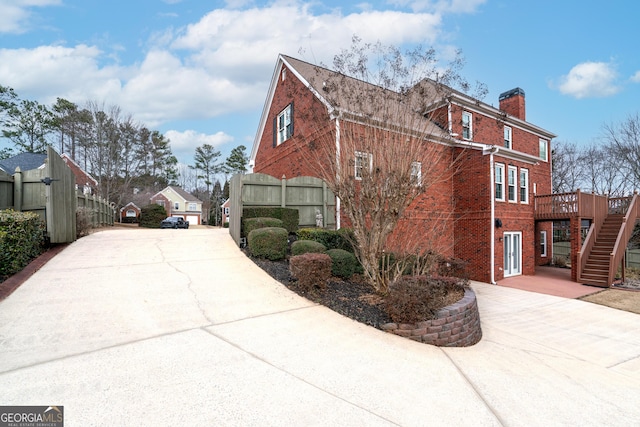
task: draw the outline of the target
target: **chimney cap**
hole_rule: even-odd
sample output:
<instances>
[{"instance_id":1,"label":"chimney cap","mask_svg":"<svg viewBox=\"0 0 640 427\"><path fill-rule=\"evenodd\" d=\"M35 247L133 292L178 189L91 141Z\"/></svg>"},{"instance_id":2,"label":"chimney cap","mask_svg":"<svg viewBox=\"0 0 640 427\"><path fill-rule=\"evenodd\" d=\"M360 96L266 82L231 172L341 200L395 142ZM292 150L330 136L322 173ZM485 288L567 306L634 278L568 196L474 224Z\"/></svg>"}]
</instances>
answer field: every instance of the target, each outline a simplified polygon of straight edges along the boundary
<instances>
[{"instance_id":1,"label":"chimney cap","mask_svg":"<svg viewBox=\"0 0 640 427\"><path fill-rule=\"evenodd\" d=\"M525 93L523 89L522 89L518 87L505 92L504 92L499 95L499 101L501 101L512 97L517 95L521 95L525 98Z\"/></svg>"}]
</instances>

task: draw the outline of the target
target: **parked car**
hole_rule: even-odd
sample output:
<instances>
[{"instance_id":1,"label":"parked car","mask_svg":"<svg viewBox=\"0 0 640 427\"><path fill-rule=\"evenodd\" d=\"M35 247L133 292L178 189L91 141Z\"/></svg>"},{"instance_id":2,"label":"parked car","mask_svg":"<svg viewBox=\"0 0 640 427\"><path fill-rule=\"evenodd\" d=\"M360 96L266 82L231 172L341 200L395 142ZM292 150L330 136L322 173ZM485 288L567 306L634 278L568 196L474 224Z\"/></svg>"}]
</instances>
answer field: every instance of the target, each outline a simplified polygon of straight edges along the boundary
<instances>
[{"instance_id":1,"label":"parked car","mask_svg":"<svg viewBox=\"0 0 640 427\"><path fill-rule=\"evenodd\" d=\"M166 219L161 222L161 228L175 228L173 229L181 228L188 229L189 227L189 223L182 218L180 217L167 217Z\"/></svg>"}]
</instances>

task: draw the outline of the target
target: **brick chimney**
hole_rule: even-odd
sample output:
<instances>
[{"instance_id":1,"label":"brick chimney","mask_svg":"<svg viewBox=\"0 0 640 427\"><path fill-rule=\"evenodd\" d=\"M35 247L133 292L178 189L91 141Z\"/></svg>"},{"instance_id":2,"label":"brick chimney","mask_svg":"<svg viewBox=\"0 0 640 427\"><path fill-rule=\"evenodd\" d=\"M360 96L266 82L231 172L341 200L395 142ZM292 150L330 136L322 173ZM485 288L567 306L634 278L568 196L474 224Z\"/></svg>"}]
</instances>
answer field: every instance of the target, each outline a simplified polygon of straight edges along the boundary
<instances>
[{"instance_id":1,"label":"brick chimney","mask_svg":"<svg viewBox=\"0 0 640 427\"><path fill-rule=\"evenodd\" d=\"M525 93L523 89L519 88L516 88L502 93L499 97L499 108L506 113L522 120L526 120L525 107Z\"/></svg>"}]
</instances>

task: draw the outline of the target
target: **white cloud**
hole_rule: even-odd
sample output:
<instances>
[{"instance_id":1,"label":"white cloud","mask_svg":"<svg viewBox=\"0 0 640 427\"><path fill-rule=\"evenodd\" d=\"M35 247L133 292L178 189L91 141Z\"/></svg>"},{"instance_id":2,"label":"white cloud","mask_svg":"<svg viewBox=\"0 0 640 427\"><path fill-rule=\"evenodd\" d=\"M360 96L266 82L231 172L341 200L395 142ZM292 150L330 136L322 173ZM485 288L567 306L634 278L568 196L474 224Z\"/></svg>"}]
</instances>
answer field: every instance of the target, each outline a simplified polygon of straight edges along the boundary
<instances>
[{"instance_id":1,"label":"white cloud","mask_svg":"<svg viewBox=\"0 0 640 427\"><path fill-rule=\"evenodd\" d=\"M98 63L102 53L96 46L78 45L74 47L52 46L42 46L32 49L0 49L0 81L16 90L19 96L23 98L36 98L41 102L49 103L54 102L56 97L62 97L75 102L98 99L116 101L114 95L120 91L120 79L127 76L126 69L119 67L100 67Z\"/></svg>"},{"instance_id":2,"label":"white cloud","mask_svg":"<svg viewBox=\"0 0 640 427\"><path fill-rule=\"evenodd\" d=\"M198 22L187 27L183 34L177 37L171 47L194 52L191 60L209 70L228 73L238 79L254 79L258 76L270 76L277 54L284 53L295 56L299 50L303 50L311 57L303 58L313 62L329 62L340 47L347 47L354 33L365 41L380 41L386 44L419 43L433 43L439 33L440 17L432 14L415 14L392 11L365 11L344 16L337 13L314 15L307 4L275 4L267 8L243 10L216 10L206 15ZM275 28L272 22L279 22Z\"/></svg>"},{"instance_id":3,"label":"white cloud","mask_svg":"<svg viewBox=\"0 0 640 427\"><path fill-rule=\"evenodd\" d=\"M439 13L474 13L480 5L484 4L487 0L396 0L391 2L392 4L400 6L409 7L414 11L418 12L425 11L429 11Z\"/></svg>"},{"instance_id":4,"label":"white cloud","mask_svg":"<svg viewBox=\"0 0 640 427\"><path fill-rule=\"evenodd\" d=\"M295 1L272 2L269 6L241 10L217 9L202 17L199 21L177 31L170 28L156 33L148 40L153 45L136 64L122 66L107 53L94 46L43 46L32 49L0 49L0 82L15 89L19 96L51 104L60 96L80 105L89 100L115 104L151 128L180 119L210 119L221 115L259 109L262 105L278 53L285 53L315 63L322 62L330 64L335 53L350 45L352 36L356 34L365 41L376 41L399 46L406 43L437 44L441 28L441 15L436 13L406 13L392 10L386 11L366 10L345 15L337 11L313 14L312 5ZM27 11L27 6L57 4L59 0L15 0L19 10ZM480 0L454 0L445 2L450 8L465 9L462 5L480 4ZM8 7L8 0L0 0L0 12ZM229 4L238 5L245 4L242 0L231 0Z\"/></svg>"},{"instance_id":5,"label":"white cloud","mask_svg":"<svg viewBox=\"0 0 640 427\"><path fill-rule=\"evenodd\" d=\"M0 0L0 33L22 33L27 31L29 27L29 20L32 16L31 7L41 7L57 5L61 4L61 0Z\"/></svg>"},{"instance_id":6,"label":"white cloud","mask_svg":"<svg viewBox=\"0 0 640 427\"><path fill-rule=\"evenodd\" d=\"M640 71L638 71L629 79L633 82L636 83L640 83Z\"/></svg>"},{"instance_id":7,"label":"white cloud","mask_svg":"<svg viewBox=\"0 0 640 427\"><path fill-rule=\"evenodd\" d=\"M223 132L219 132L209 135L190 130L182 131L170 130L163 133L170 141L172 152L178 159L192 159L196 148L204 144L208 144L219 149L222 145L233 142L234 138L231 136Z\"/></svg>"},{"instance_id":8,"label":"white cloud","mask_svg":"<svg viewBox=\"0 0 640 427\"><path fill-rule=\"evenodd\" d=\"M604 97L611 96L619 92L620 87L616 85L617 73L613 64L601 62L584 62L573 67L570 71L568 75L562 77L558 87L561 93L572 96L579 99L593 97Z\"/></svg>"}]
</instances>

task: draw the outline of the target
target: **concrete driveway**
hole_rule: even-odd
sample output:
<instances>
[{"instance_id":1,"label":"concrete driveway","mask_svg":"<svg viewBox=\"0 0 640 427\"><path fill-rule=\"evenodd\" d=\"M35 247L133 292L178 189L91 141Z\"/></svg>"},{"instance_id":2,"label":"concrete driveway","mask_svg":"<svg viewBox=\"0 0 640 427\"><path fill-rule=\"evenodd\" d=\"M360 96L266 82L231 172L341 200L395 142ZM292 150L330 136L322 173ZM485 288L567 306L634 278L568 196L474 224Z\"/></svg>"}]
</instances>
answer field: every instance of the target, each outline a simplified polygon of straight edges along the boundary
<instances>
[{"instance_id":1,"label":"concrete driveway","mask_svg":"<svg viewBox=\"0 0 640 427\"><path fill-rule=\"evenodd\" d=\"M640 316L580 301L476 283L484 337L474 347L443 349L413 342L360 324L297 296L260 270L237 249L225 229L149 230L116 228L85 237L65 249L0 304L0 405L64 405L66 426L116 425L333 426L395 425L412 426L472 426L633 425L640 417Z\"/></svg>"}]
</instances>

